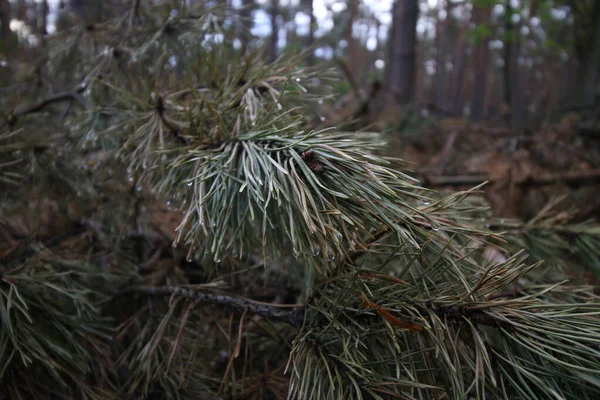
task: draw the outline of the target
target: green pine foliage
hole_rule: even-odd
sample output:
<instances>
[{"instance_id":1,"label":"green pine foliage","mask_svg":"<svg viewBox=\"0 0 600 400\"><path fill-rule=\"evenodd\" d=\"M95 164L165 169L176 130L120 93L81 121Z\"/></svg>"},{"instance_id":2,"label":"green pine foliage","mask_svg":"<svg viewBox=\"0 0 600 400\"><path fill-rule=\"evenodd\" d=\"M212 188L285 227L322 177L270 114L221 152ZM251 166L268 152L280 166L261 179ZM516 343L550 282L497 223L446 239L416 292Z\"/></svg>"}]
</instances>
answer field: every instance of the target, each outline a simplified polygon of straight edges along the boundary
<instances>
[{"instance_id":1,"label":"green pine foliage","mask_svg":"<svg viewBox=\"0 0 600 400\"><path fill-rule=\"evenodd\" d=\"M143 4L114 19L90 26L78 26L48 39L40 93L17 86L2 92L1 105L6 112L0 128L0 235L7 242L0 247L0 398L138 399L594 399L600 397L600 303L593 287L566 278L578 269L598 272L600 231L596 223L572 224L572 214L556 212L554 202L528 223L492 220L476 189L443 196L420 187L400 161L380 155L387 142L382 135L336 131L315 125L332 73L299 68L298 57L281 58L267 65L259 47L241 55L231 44L237 22L209 1L182 9ZM162 214L178 217L174 226L168 224Z\"/></svg>"}]
</instances>

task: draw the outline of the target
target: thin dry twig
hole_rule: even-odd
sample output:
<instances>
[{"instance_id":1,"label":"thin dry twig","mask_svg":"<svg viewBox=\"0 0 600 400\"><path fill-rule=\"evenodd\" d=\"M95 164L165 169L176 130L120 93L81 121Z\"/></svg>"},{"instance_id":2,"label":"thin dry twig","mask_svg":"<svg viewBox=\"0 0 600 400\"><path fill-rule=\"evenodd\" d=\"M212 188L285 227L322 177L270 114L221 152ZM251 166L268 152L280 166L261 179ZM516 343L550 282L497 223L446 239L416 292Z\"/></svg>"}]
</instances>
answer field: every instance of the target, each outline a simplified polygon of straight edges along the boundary
<instances>
[{"instance_id":1,"label":"thin dry twig","mask_svg":"<svg viewBox=\"0 0 600 400\"><path fill-rule=\"evenodd\" d=\"M272 321L284 322L292 326L299 328L302 324L304 317L304 309L300 308L292 311L285 311L274 305L266 305L263 303L256 303L246 299L233 297L225 295L208 293L204 291L172 286L163 286L159 287L149 286L137 286L132 289L134 292L152 295L172 295L174 294L196 300L201 304L222 305L234 311L243 312L247 312L254 315L260 315Z\"/></svg>"}]
</instances>

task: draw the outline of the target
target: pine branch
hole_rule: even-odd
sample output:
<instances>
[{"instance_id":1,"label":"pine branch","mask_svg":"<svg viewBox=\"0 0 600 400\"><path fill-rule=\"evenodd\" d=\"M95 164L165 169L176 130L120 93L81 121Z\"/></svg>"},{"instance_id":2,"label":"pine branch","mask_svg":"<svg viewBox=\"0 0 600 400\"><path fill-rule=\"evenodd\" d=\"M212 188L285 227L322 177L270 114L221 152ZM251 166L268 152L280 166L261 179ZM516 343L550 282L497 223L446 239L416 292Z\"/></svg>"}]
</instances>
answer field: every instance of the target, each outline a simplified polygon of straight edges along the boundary
<instances>
[{"instance_id":1,"label":"pine branch","mask_svg":"<svg viewBox=\"0 0 600 400\"><path fill-rule=\"evenodd\" d=\"M224 295L207 293L205 291L179 287L167 286L160 287L142 286L138 286L131 289L134 292L157 296L172 295L176 295L199 301L199 303L211 305L220 305L237 312L244 312L246 309L248 313L261 316L272 321L283 322L297 328L301 327L304 317L304 310L300 309L293 311L285 311L274 305L259 304L247 299L237 298Z\"/></svg>"},{"instance_id":2,"label":"pine branch","mask_svg":"<svg viewBox=\"0 0 600 400\"><path fill-rule=\"evenodd\" d=\"M39 111L52 104L64 101L77 101L83 108L87 108L87 104L84 98L80 94L85 90L85 86L80 86L73 90L57 93L49 96L36 103L18 108L15 109L9 116L9 123L13 124L18 117Z\"/></svg>"}]
</instances>

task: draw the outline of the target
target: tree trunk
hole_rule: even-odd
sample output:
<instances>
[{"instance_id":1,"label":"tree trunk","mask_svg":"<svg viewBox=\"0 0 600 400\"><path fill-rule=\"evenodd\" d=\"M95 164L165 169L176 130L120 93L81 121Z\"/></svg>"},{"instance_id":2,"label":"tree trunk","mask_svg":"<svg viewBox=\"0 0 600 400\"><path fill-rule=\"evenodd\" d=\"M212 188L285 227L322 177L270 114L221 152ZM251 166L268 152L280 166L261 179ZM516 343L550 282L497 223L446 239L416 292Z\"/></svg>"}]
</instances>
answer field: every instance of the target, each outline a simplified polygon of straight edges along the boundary
<instances>
[{"instance_id":1,"label":"tree trunk","mask_svg":"<svg viewBox=\"0 0 600 400\"><path fill-rule=\"evenodd\" d=\"M250 39L250 32L252 28L252 11L254 4L254 0L242 0L240 14L239 32L238 33L241 44L241 53L244 54L246 53Z\"/></svg>"},{"instance_id":2,"label":"tree trunk","mask_svg":"<svg viewBox=\"0 0 600 400\"><path fill-rule=\"evenodd\" d=\"M598 81L598 72L600 68L600 2L596 1L593 10L592 21L595 21L592 51L586 61L583 78L584 82L583 91L583 104L587 109L594 105L597 91Z\"/></svg>"},{"instance_id":3,"label":"tree trunk","mask_svg":"<svg viewBox=\"0 0 600 400\"><path fill-rule=\"evenodd\" d=\"M465 67L465 61L467 57L467 44L465 38L465 28L463 27L459 33L455 52L453 73L454 71L454 78L451 83L450 99L446 108L452 111L453 114L457 116L462 116L464 112L464 109L462 97L464 77L466 68Z\"/></svg>"},{"instance_id":4,"label":"tree trunk","mask_svg":"<svg viewBox=\"0 0 600 400\"><path fill-rule=\"evenodd\" d=\"M26 20L27 9L28 7L26 1L27 0L17 0L16 5L16 10L15 8L16 13L15 17L19 20L24 21Z\"/></svg>"},{"instance_id":5,"label":"tree trunk","mask_svg":"<svg viewBox=\"0 0 600 400\"><path fill-rule=\"evenodd\" d=\"M278 6L279 0L271 0L271 36L270 47L269 52L270 60L273 61L277 58L278 54L279 29L277 19L279 12Z\"/></svg>"},{"instance_id":6,"label":"tree trunk","mask_svg":"<svg viewBox=\"0 0 600 400\"><path fill-rule=\"evenodd\" d=\"M38 18L39 18L38 23L38 30L40 34L42 37L46 35L47 35L47 22L49 11L49 6L47 0L43 0L39 5L40 11L39 9Z\"/></svg>"},{"instance_id":7,"label":"tree trunk","mask_svg":"<svg viewBox=\"0 0 600 400\"><path fill-rule=\"evenodd\" d=\"M449 37L449 31L447 28L449 17L448 15L443 21L438 17L445 7L444 0L438 2L438 10L436 21L435 40L436 62L435 75L433 83L433 94L432 103L440 108L444 108L444 99L445 89L447 81L445 63L446 65L446 52L448 48L447 40Z\"/></svg>"},{"instance_id":8,"label":"tree trunk","mask_svg":"<svg viewBox=\"0 0 600 400\"><path fill-rule=\"evenodd\" d=\"M478 38L479 42L475 48L474 60L476 61L475 70L475 76L471 101L471 120L476 121L483 120L485 108L485 97L487 85L487 76L489 61L489 35L485 32L482 37ZM489 26L491 11L489 6L482 6L474 5L473 12L474 19L476 24Z\"/></svg>"},{"instance_id":9,"label":"tree trunk","mask_svg":"<svg viewBox=\"0 0 600 400\"><path fill-rule=\"evenodd\" d=\"M11 38L10 24L11 16L11 8L9 0L0 0L0 53L8 50L9 45Z\"/></svg>"},{"instance_id":10,"label":"tree trunk","mask_svg":"<svg viewBox=\"0 0 600 400\"><path fill-rule=\"evenodd\" d=\"M573 106L588 108L593 105L595 95L598 76L598 68L600 68L600 26L597 22L600 17L600 2L597 1L577 3L580 5L574 7L574 22L573 27L575 31L575 53L577 60L577 73L576 88L572 91L571 102Z\"/></svg>"},{"instance_id":11,"label":"tree trunk","mask_svg":"<svg viewBox=\"0 0 600 400\"><path fill-rule=\"evenodd\" d=\"M311 66L315 64L314 54L314 50L312 47L314 44L314 39L315 27L316 21L314 13L314 0L306 0L306 11L310 18L309 26L309 30L305 45L308 50L309 48L309 53L306 60L307 65Z\"/></svg>"},{"instance_id":12,"label":"tree trunk","mask_svg":"<svg viewBox=\"0 0 600 400\"><path fill-rule=\"evenodd\" d=\"M406 103L411 102L414 98L415 79L416 41L416 27L419 9L418 0L399 0L394 5L392 12L392 34L389 40L390 51L389 52L389 65L387 86L396 93L396 100L400 103Z\"/></svg>"},{"instance_id":13,"label":"tree trunk","mask_svg":"<svg viewBox=\"0 0 600 400\"><path fill-rule=\"evenodd\" d=\"M505 17L505 29L504 52L503 59L504 57L503 74L503 96L502 113L506 124L508 125L510 118L510 113L512 102L512 82L511 78L512 60L512 53L514 41L518 38L515 34L514 27L511 16L512 16L512 11L511 0L506 0L505 7L506 12Z\"/></svg>"}]
</instances>

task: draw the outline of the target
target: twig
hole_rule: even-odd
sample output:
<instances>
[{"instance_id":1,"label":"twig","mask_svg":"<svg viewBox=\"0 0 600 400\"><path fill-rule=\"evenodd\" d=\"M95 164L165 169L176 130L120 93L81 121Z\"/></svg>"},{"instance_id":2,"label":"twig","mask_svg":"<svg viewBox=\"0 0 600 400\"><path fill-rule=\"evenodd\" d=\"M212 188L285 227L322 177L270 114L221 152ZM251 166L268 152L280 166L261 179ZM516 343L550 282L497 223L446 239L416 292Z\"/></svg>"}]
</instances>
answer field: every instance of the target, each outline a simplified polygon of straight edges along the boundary
<instances>
[{"instance_id":1,"label":"twig","mask_svg":"<svg viewBox=\"0 0 600 400\"><path fill-rule=\"evenodd\" d=\"M204 304L221 305L235 311L242 312L246 311L251 314L259 315L269 320L284 322L292 326L297 328L301 327L304 317L304 309L302 308L292 311L285 311L274 305L267 305L253 302L245 299L232 297L224 295L207 293L203 291L172 286L163 286L159 287L151 286L137 286L132 289L134 292L152 295L172 295L174 294L196 300Z\"/></svg>"},{"instance_id":2,"label":"twig","mask_svg":"<svg viewBox=\"0 0 600 400\"><path fill-rule=\"evenodd\" d=\"M130 32L132 28L134 21L137 17L138 12L140 4L140 0L132 0L132 5L130 11L130 16L128 24L128 31Z\"/></svg>"},{"instance_id":3,"label":"twig","mask_svg":"<svg viewBox=\"0 0 600 400\"><path fill-rule=\"evenodd\" d=\"M32 105L26 106L19 109L18 108L10 115L13 119L30 113L36 112L42 109L51 104L67 100L74 100L78 102L84 109L87 105L85 99L79 94L86 89L83 87L79 87L75 90L67 91L58 93L50 96Z\"/></svg>"},{"instance_id":4,"label":"twig","mask_svg":"<svg viewBox=\"0 0 600 400\"><path fill-rule=\"evenodd\" d=\"M162 96L158 96L157 103L155 109L162 122L169 130L172 136L176 139L181 143L185 145L189 145L189 141L180 135L180 130L172 125L167 119L164 114L166 110Z\"/></svg>"}]
</instances>

